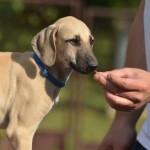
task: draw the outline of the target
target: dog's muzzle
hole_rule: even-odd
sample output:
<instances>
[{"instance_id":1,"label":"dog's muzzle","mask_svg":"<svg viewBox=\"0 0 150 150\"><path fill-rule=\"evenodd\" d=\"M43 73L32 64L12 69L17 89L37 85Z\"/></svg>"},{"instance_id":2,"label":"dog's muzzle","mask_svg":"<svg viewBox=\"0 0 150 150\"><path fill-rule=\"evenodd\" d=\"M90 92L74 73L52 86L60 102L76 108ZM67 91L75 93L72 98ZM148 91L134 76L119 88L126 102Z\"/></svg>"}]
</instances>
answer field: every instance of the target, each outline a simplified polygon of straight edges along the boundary
<instances>
[{"instance_id":1,"label":"dog's muzzle","mask_svg":"<svg viewBox=\"0 0 150 150\"><path fill-rule=\"evenodd\" d=\"M95 71L98 66L98 65L97 61L89 62L85 60L80 59L80 60L77 61L76 64L72 62L70 64L71 66L74 70L83 74L87 74L92 72Z\"/></svg>"}]
</instances>

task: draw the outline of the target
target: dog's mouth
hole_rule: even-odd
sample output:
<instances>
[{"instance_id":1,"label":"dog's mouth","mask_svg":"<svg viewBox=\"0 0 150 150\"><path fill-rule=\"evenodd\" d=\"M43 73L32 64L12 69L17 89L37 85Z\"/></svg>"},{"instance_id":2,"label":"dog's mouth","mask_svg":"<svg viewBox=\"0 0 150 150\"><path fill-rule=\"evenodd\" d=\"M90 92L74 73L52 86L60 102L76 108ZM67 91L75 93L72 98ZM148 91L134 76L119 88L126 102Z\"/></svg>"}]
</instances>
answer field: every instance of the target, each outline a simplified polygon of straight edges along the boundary
<instances>
[{"instance_id":1,"label":"dog's mouth","mask_svg":"<svg viewBox=\"0 0 150 150\"><path fill-rule=\"evenodd\" d=\"M76 64L72 62L70 62L70 64L71 68L78 72L82 73L83 74L88 74L94 71L95 71L98 66L98 64L96 62L92 63L94 62L88 63L84 61L77 61L77 63Z\"/></svg>"}]
</instances>

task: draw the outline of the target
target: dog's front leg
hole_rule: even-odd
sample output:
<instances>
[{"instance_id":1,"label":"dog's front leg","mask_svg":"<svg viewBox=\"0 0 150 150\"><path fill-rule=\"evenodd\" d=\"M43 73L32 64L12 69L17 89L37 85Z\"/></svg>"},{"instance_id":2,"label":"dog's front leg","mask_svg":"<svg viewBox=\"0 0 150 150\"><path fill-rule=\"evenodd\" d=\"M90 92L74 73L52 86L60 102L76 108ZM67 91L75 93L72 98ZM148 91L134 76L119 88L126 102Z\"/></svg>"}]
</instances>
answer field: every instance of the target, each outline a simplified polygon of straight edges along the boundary
<instances>
[{"instance_id":1,"label":"dog's front leg","mask_svg":"<svg viewBox=\"0 0 150 150\"><path fill-rule=\"evenodd\" d=\"M7 131L7 135L10 142L14 150L32 150L32 142L35 131L36 130L32 128L34 127L30 128L32 127L25 127L18 125L20 126L16 125L18 126L15 126L15 128L8 128Z\"/></svg>"}]
</instances>

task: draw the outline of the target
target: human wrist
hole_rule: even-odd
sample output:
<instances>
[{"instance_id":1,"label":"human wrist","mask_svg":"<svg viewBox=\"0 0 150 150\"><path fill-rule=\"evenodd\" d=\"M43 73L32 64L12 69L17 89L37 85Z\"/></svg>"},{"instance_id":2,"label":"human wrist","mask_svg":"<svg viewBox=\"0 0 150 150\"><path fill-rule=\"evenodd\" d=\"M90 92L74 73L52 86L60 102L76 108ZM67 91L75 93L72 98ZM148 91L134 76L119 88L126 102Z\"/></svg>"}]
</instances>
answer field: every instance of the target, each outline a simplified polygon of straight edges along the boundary
<instances>
[{"instance_id":1,"label":"human wrist","mask_svg":"<svg viewBox=\"0 0 150 150\"><path fill-rule=\"evenodd\" d=\"M136 121L137 121L132 114L133 114L133 112L131 113L132 112L127 112L117 111L115 117L113 124L114 125L118 127L119 129L120 127L123 128L121 127L129 128L134 130L136 125Z\"/></svg>"}]
</instances>

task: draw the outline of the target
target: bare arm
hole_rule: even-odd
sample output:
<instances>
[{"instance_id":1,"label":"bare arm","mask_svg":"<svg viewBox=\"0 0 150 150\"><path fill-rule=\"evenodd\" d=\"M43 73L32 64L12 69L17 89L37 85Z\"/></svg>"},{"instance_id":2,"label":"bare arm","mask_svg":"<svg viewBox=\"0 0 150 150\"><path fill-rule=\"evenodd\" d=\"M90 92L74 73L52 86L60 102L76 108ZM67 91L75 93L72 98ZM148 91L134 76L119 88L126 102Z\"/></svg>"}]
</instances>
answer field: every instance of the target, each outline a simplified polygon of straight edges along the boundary
<instances>
[{"instance_id":1,"label":"bare arm","mask_svg":"<svg viewBox=\"0 0 150 150\"><path fill-rule=\"evenodd\" d=\"M146 70L147 69L146 62L145 50L144 33L143 17L144 9L144 0L141 0L141 3L136 16L134 21L131 27L130 34L129 32L128 44L127 48L126 61L125 66L127 67L131 67L138 68Z\"/></svg>"},{"instance_id":2,"label":"bare arm","mask_svg":"<svg viewBox=\"0 0 150 150\"><path fill-rule=\"evenodd\" d=\"M122 150L131 149L131 148L136 136L136 132L135 129L136 123L144 108L144 106L132 112L129 112L117 111L116 114L114 121L109 131L100 145L99 150L107 149L111 148L111 150ZM144 0L142 0L136 16L131 28L129 35L128 45L127 50L126 61L125 66L127 67L143 69L145 70L146 68L145 50L144 37L143 15L144 9ZM107 74L110 72L103 73L99 72L95 74L94 79L104 87L104 93L108 102L109 102L115 109L118 104L118 101L116 101L112 103L112 98L118 100L117 97L118 99L117 95L113 95L113 94L110 96L111 92L106 89L105 87L106 83L108 86ZM116 97L111 97L112 96L116 96ZM119 141L118 143L118 139L120 139ZM119 108L123 109L120 107L119 107Z\"/></svg>"},{"instance_id":3,"label":"bare arm","mask_svg":"<svg viewBox=\"0 0 150 150\"><path fill-rule=\"evenodd\" d=\"M144 39L144 27L143 22L144 4L144 0L142 0L136 16L131 28L129 35L128 45L127 48L126 61L125 66L127 67L131 67L128 69L121 69L103 73L99 72L96 73L94 77L96 81L98 81L104 88L104 92L108 102L112 107L118 110L120 110L129 111L128 106L132 108L132 100L131 102L126 99L126 97L127 97L129 93L131 97L137 96L139 95L140 98L142 92L137 89L142 87L142 81L144 81L144 83L148 83L148 79L146 78L150 78L150 73L143 71L147 69L146 64L145 48ZM118 83L116 88L112 83L113 82L109 82L109 74L112 74L111 79L115 84ZM135 113L139 111L141 111L141 109L134 112L133 115L130 112L128 115L125 113L125 116L131 116L135 117ZM142 69L144 70L133 69L129 69L131 68L136 68ZM112 95L111 96L111 92L114 90L118 90L113 92ZM143 91L143 96L144 94L146 95L145 91ZM119 94L124 96L120 98ZM127 75L129 77L122 78ZM121 112L121 117L124 113L122 112ZM136 102L135 108L136 107L138 102ZM124 84L119 84L119 83L123 83L124 80ZM136 77L134 77L135 75L136 73ZM136 97L137 100L139 99ZM115 94L116 91L116 96Z\"/></svg>"},{"instance_id":4,"label":"bare arm","mask_svg":"<svg viewBox=\"0 0 150 150\"><path fill-rule=\"evenodd\" d=\"M138 68L146 70L147 66L146 65L145 46L144 41L144 27L143 22L144 4L144 0L142 0L138 11L134 21L131 28L129 35L128 45L127 48L126 61L125 66L128 67ZM142 107L142 108L130 113L123 112L119 112L119 110L116 114L116 120L115 118L116 122L118 119L122 121L124 120L126 122L130 122L133 127L135 127L135 125L138 119L142 112L144 107Z\"/></svg>"}]
</instances>

